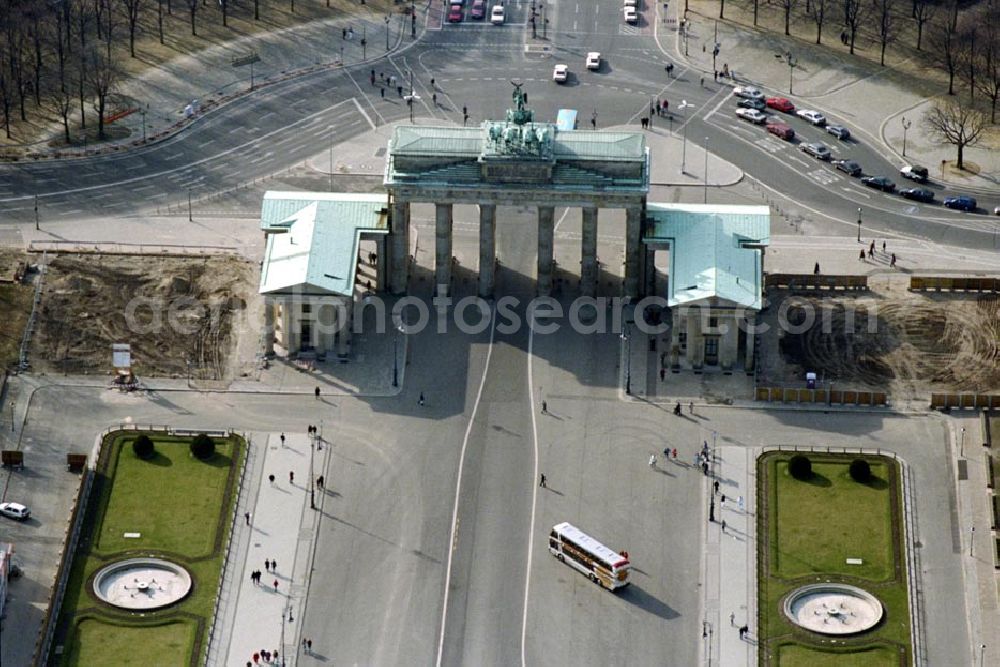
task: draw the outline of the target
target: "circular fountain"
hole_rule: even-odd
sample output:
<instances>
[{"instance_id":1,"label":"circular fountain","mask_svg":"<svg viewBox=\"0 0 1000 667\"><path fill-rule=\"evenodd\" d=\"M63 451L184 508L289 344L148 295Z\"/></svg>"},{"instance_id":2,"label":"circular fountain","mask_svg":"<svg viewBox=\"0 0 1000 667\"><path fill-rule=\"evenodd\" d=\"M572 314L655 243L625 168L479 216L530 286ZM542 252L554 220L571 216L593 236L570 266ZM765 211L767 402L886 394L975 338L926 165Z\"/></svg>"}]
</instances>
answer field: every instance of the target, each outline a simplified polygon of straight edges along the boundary
<instances>
[{"instance_id":1,"label":"circular fountain","mask_svg":"<svg viewBox=\"0 0 1000 667\"><path fill-rule=\"evenodd\" d=\"M830 635L847 635L859 633L872 628L880 621L884 613L883 606L877 598L861 588L844 584L825 583L805 585L795 590L786 597L783 609L786 616L794 623L806 629L819 633Z\"/></svg>"},{"instance_id":2,"label":"circular fountain","mask_svg":"<svg viewBox=\"0 0 1000 667\"><path fill-rule=\"evenodd\" d=\"M186 569L168 561L157 558L138 557L115 562L106 566L97 572L93 580L93 591L98 598L117 607L130 610L148 610L157 609L174 603L186 597L190 591L192 584L190 575Z\"/></svg>"}]
</instances>

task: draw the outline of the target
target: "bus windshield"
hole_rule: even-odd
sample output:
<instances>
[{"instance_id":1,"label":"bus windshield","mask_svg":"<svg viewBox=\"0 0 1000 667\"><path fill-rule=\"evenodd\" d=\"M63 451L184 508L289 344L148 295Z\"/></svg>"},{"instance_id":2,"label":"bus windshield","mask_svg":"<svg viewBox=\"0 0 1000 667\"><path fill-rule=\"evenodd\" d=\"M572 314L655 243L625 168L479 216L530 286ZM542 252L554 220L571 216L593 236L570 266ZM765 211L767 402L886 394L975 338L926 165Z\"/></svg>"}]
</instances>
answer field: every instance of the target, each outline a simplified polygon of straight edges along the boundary
<instances>
[{"instance_id":1,"label":"bus windshield","mask_svg":"<svg viewBox=\"0 0 1000 667\"><path fill-rule=\"evenodd\" d=\"M557 115L556 126L559 131L577 130L577 111L570 109L560 109Z\"/></svg>"}]
</instances>

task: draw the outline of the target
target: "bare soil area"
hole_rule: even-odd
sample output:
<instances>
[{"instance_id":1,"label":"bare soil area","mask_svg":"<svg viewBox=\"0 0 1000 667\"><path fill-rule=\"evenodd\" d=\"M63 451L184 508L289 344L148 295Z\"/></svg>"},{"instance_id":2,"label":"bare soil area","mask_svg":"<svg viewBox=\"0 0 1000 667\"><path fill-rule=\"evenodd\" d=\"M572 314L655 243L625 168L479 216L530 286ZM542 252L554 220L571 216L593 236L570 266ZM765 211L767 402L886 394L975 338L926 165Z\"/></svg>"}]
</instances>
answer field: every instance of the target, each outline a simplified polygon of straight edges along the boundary
<instances>
[{"instance_id":1,"label":"bare soil area","mask_svg":"<svg viewBox=\"0 0 1000 667\"><path fill-rule=\"evenodd\" d=\"M29 316L33 291L33 285L24 284L14 279L19 267L28 261L24 253L0 247L0 311L3 315L0 319L0 364L4 368L11 368L17 365L23 332Z\"/></svg>"},{"instance_id":2,"label":"bare soil area","mask_svg":"<svg viewBox=\"0 0 1000 667\"><path fill-rule=\"evenodd\" d=\"M820 380L834 382L839 388L886 390L898 397L918 397L932 391L986 392L1000 388L1000 296L953 293L914 293L897 289L892 291L814 296L770 294L771 306L762 318L772 329L763 339L762 382L773 384L804 384L805 372L816 372Z\"/></svg>"},{"instance_id":3,"label":"bare soil area","mask_svg":"<svg viewBox=\"0 0 1000 667\"><path fill-rule=\"evenodd\" d=\"M257 269L252 263L234 256L176 257L92 254L58 256L48 264L35 333L29 350L31 369L36 372L91 373L111 374L111 344L130 343L133 367L138 376L187 376L215 381L233 378L233 356L241 333L251 335L244 315L256 292Z\"/></svg>"}]
</instances>

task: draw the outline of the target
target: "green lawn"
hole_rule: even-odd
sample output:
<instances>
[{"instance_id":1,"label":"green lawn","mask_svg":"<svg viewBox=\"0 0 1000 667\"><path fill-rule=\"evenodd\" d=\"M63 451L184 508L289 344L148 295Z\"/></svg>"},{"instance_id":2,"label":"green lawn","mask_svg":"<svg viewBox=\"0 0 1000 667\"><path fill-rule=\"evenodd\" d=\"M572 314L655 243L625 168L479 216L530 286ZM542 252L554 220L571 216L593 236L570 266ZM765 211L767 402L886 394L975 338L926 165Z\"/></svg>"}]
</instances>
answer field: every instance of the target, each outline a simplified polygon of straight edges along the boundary
<instances>
[{"instance_id":1,"label":"green lawn","mask_svg":"<svg viewBox=\"0 0 1000 667\"><path fill-rule=\"evenodd\" d=\"M800 644L786 644L778 647L778 664L782 667L897 667L900 663L896 653L892 649L880 646L851 652L839 651L829 651L807 647Z\"/></svg>"},{"instance_id":2,"label":"green lawn","mask_svg":"<svg viewBox=\"0 0 1000 667\"><path fill-rule=\"evenodd\" d=\"M93 619L85 619L78 624L73 635L73 641L65 662L72 665L114 665L118 667L185 667L190 661L188 656L196 631L195 623L182 621L150 626L130 626L108 623ZM109 662L109 656L114 656L114 660Z\"/></svg>"},{"instance_id":3,"label":"green lawn","mask_svg":"<svg viewBox=\"0 0 1000 667\"><path fill-rule=\"evenodd\" d=\"M908 652L910 647L905 558L898 486L899 473L893 460L882 457L868 457L874 480L865 484L856 483L848 474L849 463L854 457L818 453L809 455L815 476L806 482L794 479L787 471L788 452L766 454L759 460L760 497L759 534L768 538L759 547L760 625L763 658L769 652L781 667L837 665L897 665L899 647ZM835 653L821 643L820 636L800 629L787 620L781 610L785 595L804 584L818 581L842 581L863 587L881 600L885 611L882 623L870 632L851 639ZM863 565L847 565L846 558L862 558Z\"/></svg>"},{"instance_id":4,"label":"green lawn","mask_svg":"<svg viewBox=\"0 0 1000 667\"><path fill-rule=\"evenodd\" d=\"M778 462L776 476L778 500L777 542L772 563L772 572L775 576L789 578L818 573L840 573L878 581L893 578L893 552L886 466L880 463L872 465L873 482L866 485L856 483L848 477L847 466L840 462L814 462L814 479L809 482L797 481L787 473L787 464ZM846 558L862 558L862 566L846 566Z\"/></svg>"},{"instance_id":5,"label":"green lawn","mask_svg":"<svg viewBox=\"0 0 1000 667\"><path fill-rule=\"evenodd\" d=\"M216 457L204 463L189 455L189 439L152 434L158 456L146 462L134 456L131 444L137 433L111 435L105 444L90 502L81 545L73 564L59 621L56 644L65 646L61 665L87 667L94 665L189 665L194 654L203 651L204 634L210 625L224 556L222 549L231 524L235 480L246 449L241 439L216 439ZM194 584L188 598L174 606L134 617L103 604L93 596L89 584L91 576L107 563L126 557L137 549L144 553L163 553L189 570ZM140 532L141 539L123 539L123 532ZM86 548L88 535L93 536L93 548ZM136 646L148 647L137 653Z\"/></svg>"}]
</instances>

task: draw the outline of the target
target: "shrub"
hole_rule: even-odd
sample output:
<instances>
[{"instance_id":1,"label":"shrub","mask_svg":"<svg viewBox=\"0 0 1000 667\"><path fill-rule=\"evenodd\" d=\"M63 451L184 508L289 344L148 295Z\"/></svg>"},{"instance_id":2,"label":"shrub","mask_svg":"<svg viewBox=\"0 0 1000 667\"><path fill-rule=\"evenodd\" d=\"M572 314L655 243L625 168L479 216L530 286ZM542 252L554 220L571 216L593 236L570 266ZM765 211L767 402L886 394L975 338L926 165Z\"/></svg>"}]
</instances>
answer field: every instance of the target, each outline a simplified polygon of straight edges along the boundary
<instances>
[{"instance_id":1,"label":"shrub","mask_svg":"<svg viewBox=\"0 0 1000 667\"><path fill-rule=\"evenodd\" d=\"M141 459L146 460L153 458L155 451L154 443L147 434L140 434L132 444L133 451L136 456Z\"/></svg>"},{"instance_id":2,"label":"shrub","mask_svg":"<svg viewBox=\"0 0 1000 667\"><path fill-rule=\"evenodd\" d=\"M871 478L871 470L870 465L866 460L860 459L855 459L850 463L849 472L851 478L860 483L867 483Z\"/></svg>"},{"instance_id":3,"label":"shrub","mask_svg":"<svg viewBox=\"0 0 1000 667\"><path fill-rule=\"evenodd\" d=\"M790 474L795 478L801 480L809 479L812 475L811 461L805 455L795 455L789 460L788 467Z\"/></svg>"},{"instance_id":4,"label":"shrub","mask_svg":"<svg viewBox=\"0 0 1000 667\"><path fill-rule=\"evenodd\" d=\"M190 448L192 455L201 460L206 460L212 457L215 452L215 444L211 437L204 433L200 433L194 437L191 443Z\"/></svg>"}]
</instances>

